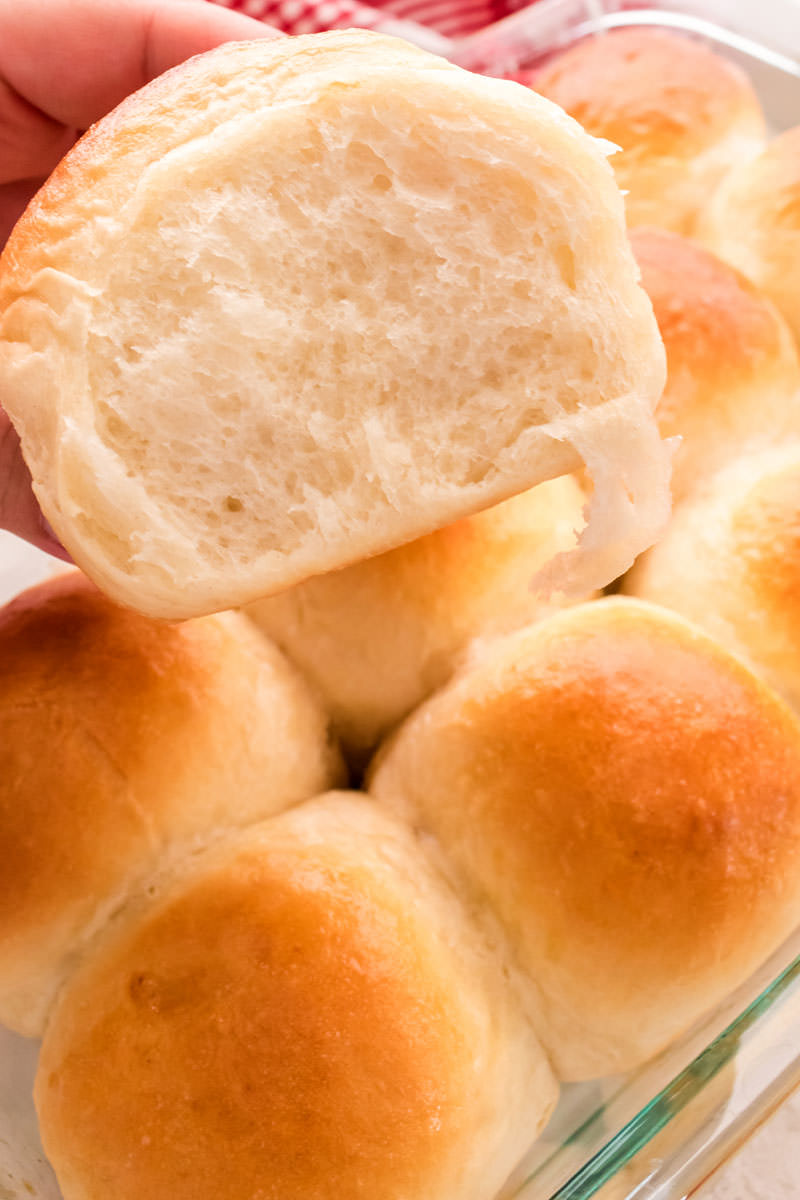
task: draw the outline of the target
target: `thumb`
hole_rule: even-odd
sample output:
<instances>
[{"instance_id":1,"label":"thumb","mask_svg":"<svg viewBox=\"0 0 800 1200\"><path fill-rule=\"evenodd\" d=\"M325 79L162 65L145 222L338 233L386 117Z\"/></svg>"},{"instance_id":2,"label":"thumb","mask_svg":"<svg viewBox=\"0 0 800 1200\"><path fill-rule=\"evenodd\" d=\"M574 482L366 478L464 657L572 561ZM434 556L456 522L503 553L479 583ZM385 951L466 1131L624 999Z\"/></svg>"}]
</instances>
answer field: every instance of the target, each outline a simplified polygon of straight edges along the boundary
<instances>
[{"instance_id":1,"label":"thumb","mask_svg":"<svg viewBox=\"0 0 800 1200\"><path fill-rule=\"evenodd\" d=\"M0 408L0 527L22 538L38 548L65 561L72 561L68 553L61 545L41 512L33 491L31 477L22 455L19 438L7 414Z\"/></svg>"}]
</instances>

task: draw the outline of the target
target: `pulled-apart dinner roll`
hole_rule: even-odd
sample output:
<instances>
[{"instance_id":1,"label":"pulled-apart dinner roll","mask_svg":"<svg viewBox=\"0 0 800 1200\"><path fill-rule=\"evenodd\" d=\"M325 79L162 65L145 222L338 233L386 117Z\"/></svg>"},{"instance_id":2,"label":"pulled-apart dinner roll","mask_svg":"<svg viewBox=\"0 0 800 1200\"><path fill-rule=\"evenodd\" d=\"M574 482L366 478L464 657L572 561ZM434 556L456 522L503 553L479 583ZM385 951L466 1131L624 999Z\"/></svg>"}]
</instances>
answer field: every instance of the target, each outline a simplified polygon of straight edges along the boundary
<instances>
[{"instance_id":1,"label":"pulled-apart dinner roll","mask_svg":"<svg viewBox=\"0 0 800 1200\"><path fill-rule=\"evenodd\" d=\"M157 623L112 604L76 571L28 590L0 612L0 1021L27 1035L39 1035L54 995L85 944L160 860L216 836L220 830L252 822L310 796L341 779L340 756L328 739L327 717L293 667L242 617L231 613L176 625Z\"/></svg>"},{"instance_id":2,"label":"pulled-apart dinner roll","mask_svg":"<svg viewBox=\"0 0 800 1200\"><path fill-rule=\"evenodd\" d=\"M629 225L651 224L683 233L690 232L697 213L707 202L710 191L733 166L762 149L766 139L765 123L759 100L748 78L739 68L698 41L663 30L631 28L588 38L554 58L534 77L533 86L572 114L589 132L610 140L622 149L612 162L619 185L626 193L626 209Z\"/></svg>"},{"instance_id":3,"label":"pulled-apart dinner roll","mask_svg":"<svg viewBox=\"0 0 800 1200\"><path fill-rule=\"evenodd\" d=\"M371 784L372 793L438 840L476 906L497 912L538 995L538 1030L558 1075L570 1080L630 1069L661 1049L741 982L790 934L800 918L800 727L789 709L742 664L699 630L667 611L631 599L614 598L568 609L508 638L414 712L380 752Z\"/></svg>"},{"instance_id":4,"label":"pulled-apart dinner roll","mask_svg":"<svg viewBox=\"0 0 800 1200\"><path fill-rule=\"evenodd\" d=\"M128 99L78 143L21 218L0 261L0 400L17 427L43 510L74 559L111 597L151 615L176 618L235 606L408 541L585 463L594 481L593 518L577 558L560 571L578 592L606 583L656 538L667 517L669 456L651 416L664 382L663 349L624 234L623 208L605 150L553 105L512 82L482 78L399 41L358 30L224 46L177 67Z\"/></svg>"},{"instance_id":5,"label":"pulled-apart dinner roll","mask_svg":"<svg viewBox=\"0 0 800 1200\"><path fill-rule=\"evenodd\" d=\"M719 641L747 660L795 709L800 710L800 444L796 443L739 460L715 478L711 486L676 512L665 536L654 550L643 556L622 583L625 591L672 608L701 625Z\"/></svg>"},{"instance_id":6,"label":"pulled-apart dinner roll","mask_svg":"<svg viewBox=\"0 0 800 1200\"><path fill-rule=\"evenodd\" d=\"M709 476L728 460L767 442L780 443L789 435L800 433L800 364L791 332L775 306L739 273L698 244L671 232L650 228L632 230L631 243L642 274L642 283L652 302L667 356L667 383L656 414L663 437L682 436L673 464L672 493L676 501L697 486L704 486Z\"/></svg>"},{"instance_id":7,"label":"pulled-apart dinner roll","mask_svg":"<svg viewBox=\"0 0 800 1200\"><path fill-rule=\"evenodd\" d=\"M540 1130L555 1101L556 1084L514 986L514 968L487 942L407 830L363 797L330 794L252 828L206 853L155 888L158 898L112 925L93 956L64 989L45 1036L35 1089L42 1139L67 1200L241 1200L258 1197L297 1200L490 1200Z\"/></svg>"},{"instance_id":8,"label":"pulled-apart dinner roll","mask_svg":"<svg viewBox=\"0 0 800 1200\"><path fill-rule=\"evenodd\" d=\"M354 764L361 766L382 735L431 692L447 680L474 639L508 632L541 616L558 604L558 597L539 594L531 588L531 578L550 559L574 546L586 499L574 476L563 476L385 554L311 580L246 608L247 613L319 689L334 720L335 729Z\"/></svg>"},{"instance_id":9,"label":"pulled-apart dinner roll","mask_svg":"<svg viewBox=\"0 0 800 1200\"><path fill-rule=\"evenodd\" d=\"M777 136L760 155L744 162L728 176L705 210L698 228L699 235L711 249L742 271L772 299L791 326L796 338L800 339L800 125Z\"/></svg>"}]
</instances>

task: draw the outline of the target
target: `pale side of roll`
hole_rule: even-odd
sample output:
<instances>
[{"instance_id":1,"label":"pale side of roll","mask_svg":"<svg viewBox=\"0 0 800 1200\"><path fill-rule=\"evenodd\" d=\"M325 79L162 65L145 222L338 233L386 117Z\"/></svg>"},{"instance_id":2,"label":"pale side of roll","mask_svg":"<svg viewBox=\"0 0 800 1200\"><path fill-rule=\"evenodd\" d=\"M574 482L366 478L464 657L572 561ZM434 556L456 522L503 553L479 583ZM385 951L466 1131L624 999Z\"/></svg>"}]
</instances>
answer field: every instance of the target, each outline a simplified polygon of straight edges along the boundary
<instances>
[{"instance_id":1,"label":"pale side of roll","mask_svg":"<svg viewBox=\"0 0 800 1200\"><path fill-rule=\"evenodd\" d=\"M673 463L672 492L675 503L694 490L705 487L710 476L733 458L800 434L800 365L792 333L774 304L737 271L694 241L663 230L644 227L631 231L631 241L642 275L642 284L651 300L667 354L667 383L656 413L662 436L682 438Z\"/></svg>"},{"instance_id":2,"label":"pale side of roll","mask_svg":"<svg viewBox=\"0 0 800 1200\"><path fill-rule=\"evenodd\" d=\"M364 797L332 793L238 834L154 885L155 898L114 923L62 995L45 1036L35 1091L43 1142L67 1200L237 1200L262 1196L294 1200L490 1200L542 1127L555 1102L558 1088L514 986L515 967L487 942L408 830Z\"/></svg>"},{"instance_id":3,"label":"pale side of roll","mask_svg":"<svg viewBox=\"0 0 800 1200\"><path fill-rule=\"evenodd\" d=\"M612 162L619 185L625 192L629 225L649 224L688 234L714 187L734 166L760 152L766 141L766 126L758 97L745 72L695 39L662 30L630 28L585 39L553 59L535 78L532 86L562 106L591 133L606 138L621 148Z\"/></svg>"},{"instance_id":4,"label":"pale side of roll","mask_svg":"<svg viewBox=\"0 0 800 1200\"><path fill-rule=\"evenodd\" d=\"M577 1079L623 1072L650 1058L731 992L795 929L800 918L800 726L789 708L736 659L699 629L664 609L625 597L570 608L513 635L415 711L379 753L370 792L437 840L478 908L491 909L501 918L538 998L538 1030L560 1078Z\"/></svg>"},{"instance_id":5,"label":"pale side of roll","mask_svg":"<svg viewBox=\"0 0 800 1200\"><path fill-rule=\"evenodd\" d=\"M327 715L293 666L242 617L230 613L174 625L153 621L112 604L77 571L29 589L0 612L0 1021L26 1035L39 1036L55 993L92 937L161 861L203 843L228 828L252 823L342 780L341 758L329 736Z\"/></svg>"},{"instance_id":6,"label":"pale side of roll","mask_svg":"<svg viewBox=\"0 0 800 1200\"><path fill-rule=\"evenodd\" d=\"M677 511L665 535L652 552L642 556L623 582L624 591L669 607L697 623L724 645L743 658L800 712L800 441L791 444L741 459L714 479L708 489Z\"/></svg>"},{"instance_id":7,"label":"pale side of roll","mask_svg":"<svg viewBox=\"0 0 800 1200\"><path fill-rule=\"evenodd\" d=\"M623 204L601 145L552 104L515 83L475 76L425 52L369 32L354 31L225 46L178 67L131 97L80 140L21 218L0 261L0 400L18 429L43 510L74 559L111 597L150 615L177 618L232 607L408 541L585 463L595 485L590 521L579 550L547 582L589 591L619 574L661 530L667 516L669 459L652 416L664 379L663 349L624 234Z\"/></svg>"},{"instance_id":8,"label":"pale side of roll","mask_svg":"<svg viewBox=\"0 0 800 1200\"><path fill-rule=\"evenodd\" d=\"M800 341L800 129L800 124L774 138L758 157L742 162L725 180L704 211L697 233L711 249L743 272L773 300L790 325L796 338Z\"/></svg>"},{"instance_id":9,"label":"pale side of roll","mask_svg":"<svg viewBox=\"0 0 800 1200\"><path fill-rule=\"evenodd\" d=\"M247 607L246 613L317 686L331 714L338 735L351 760L361 766L382 735L451 675L477 639L493 638L543 616L565 598L536 592L531 586L532 577L549 559L572 548L583 522L584 494L573 476L563 476L385 554L311 580Z\"/></svg>"}]
</instances>

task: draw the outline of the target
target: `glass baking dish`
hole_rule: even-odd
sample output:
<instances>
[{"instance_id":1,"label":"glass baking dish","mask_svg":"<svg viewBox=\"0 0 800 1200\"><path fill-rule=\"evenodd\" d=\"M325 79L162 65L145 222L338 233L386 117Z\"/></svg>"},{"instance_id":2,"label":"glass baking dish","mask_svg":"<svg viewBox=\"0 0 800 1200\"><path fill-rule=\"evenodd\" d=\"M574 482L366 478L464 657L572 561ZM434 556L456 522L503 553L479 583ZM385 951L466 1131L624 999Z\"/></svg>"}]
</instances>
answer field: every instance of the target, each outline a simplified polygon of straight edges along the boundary
<instances>
[{"instance_id":1,"label":"glass baking dish","mask_svg":"<svg viewBox=\"0 0 800 1200\"><path fill-rule=\"evenodd\" d=\"M503 1191L500 1200L659 1200L688 1197L800 1083L800 931L722 1006L651 1063L627 1076L565 1087L556 1114ZM653 25L690 33L736 61L750 74L775 132L800 122L800 0L688 0L652 6L616 0L543 0L454 45L449 57L467 68L501 76L538 65L550 55L577 40L629 25ZM0 1200L59 1200L59 1190L41 1149L31 1094L38 1047L0 1028ZM61 565L0 532L0 603Z\"/></svg>"}]
</instances>

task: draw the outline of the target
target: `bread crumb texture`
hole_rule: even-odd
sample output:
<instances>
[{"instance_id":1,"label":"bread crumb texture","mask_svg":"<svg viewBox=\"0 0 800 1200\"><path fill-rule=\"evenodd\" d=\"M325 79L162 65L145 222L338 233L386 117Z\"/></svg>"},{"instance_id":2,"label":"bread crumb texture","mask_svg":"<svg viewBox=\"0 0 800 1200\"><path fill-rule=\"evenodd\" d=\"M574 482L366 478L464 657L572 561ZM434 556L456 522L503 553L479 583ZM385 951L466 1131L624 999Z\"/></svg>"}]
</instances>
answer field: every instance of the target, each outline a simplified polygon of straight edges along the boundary
<instances>
[{"instance_id":1,"label":"bread crumb texture","mask_svg":"<svg viewBox=\"0 0 800 1200\"><path fill-rule=\"evenodd\" d=\"M602 146L552 104L517 84L474 76L400 42L357 31L226 46L178 67L127 100L83 138L24 214L4 252L0 282L0 400L18 427L43 510L79 565L114 598L155 616L180 617L232 606L409 540L585 462L595 481L594 518L567 576L579 590L609 581L654 537L666 519L668 458L651 416L663 383L663 349L624 234L622 203Z\"/></svg>"}]
</instances>

